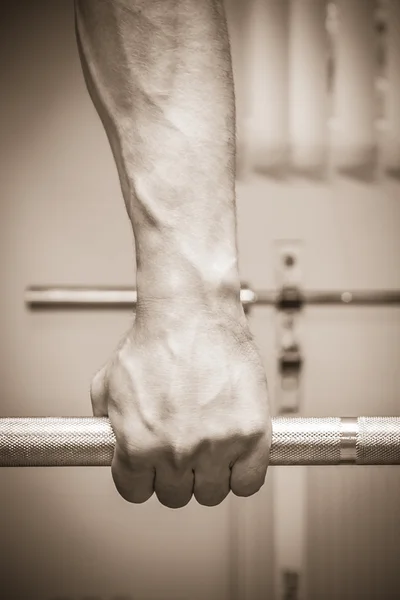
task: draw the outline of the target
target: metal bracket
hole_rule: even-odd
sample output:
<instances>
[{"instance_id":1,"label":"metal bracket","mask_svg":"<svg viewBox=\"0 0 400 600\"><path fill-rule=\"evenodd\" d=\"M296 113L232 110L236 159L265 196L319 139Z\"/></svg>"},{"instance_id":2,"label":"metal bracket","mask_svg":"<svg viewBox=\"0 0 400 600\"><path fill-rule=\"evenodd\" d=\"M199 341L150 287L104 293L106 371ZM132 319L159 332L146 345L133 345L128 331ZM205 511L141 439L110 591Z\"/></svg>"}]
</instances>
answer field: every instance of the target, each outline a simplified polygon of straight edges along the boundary
<instances>
[{"instance_id":1,"label":"metal bracket","mask_svg":"<svg viewBox=\"0 0 400 600\"><path fill-rule=\"evenodd\" d=\"M301 268L300 264L301 242L294 240L283 240L275 242L276 254L276 276L279 293L277 305L278 310L276 318L277 326L276 336L277 342L278 380L276 399L278 414L293 414L299 412L301 401L301 392L300 379L303 360L299 338L298 327L300 313L304 303L300 287L301 283Z\"/></svg>"}]
</instances>

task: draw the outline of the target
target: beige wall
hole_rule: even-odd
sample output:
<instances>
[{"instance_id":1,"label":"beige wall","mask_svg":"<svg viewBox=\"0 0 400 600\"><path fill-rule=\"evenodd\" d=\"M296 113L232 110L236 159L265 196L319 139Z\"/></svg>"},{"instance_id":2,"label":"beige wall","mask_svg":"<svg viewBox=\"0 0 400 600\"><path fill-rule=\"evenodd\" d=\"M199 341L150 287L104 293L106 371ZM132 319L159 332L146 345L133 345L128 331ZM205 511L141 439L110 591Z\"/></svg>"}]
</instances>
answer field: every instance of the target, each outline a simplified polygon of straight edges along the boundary
<instances>
[{"instance_id":1,"label":"beige wall","mask_svg":"<svg viewBox=\"0 0 400 600\"><path fill-rule=\"evenodd\" d=\"M89 386L92 374L110 353L132 318L128 311L87 310L31 312L23 305L24 288L32 284L134 285L133 241L108 143L84 87L74 39L72 1L17 1L10 7L2 7L0 145L0 271L1 277L0 346L1 416L90 415ZM108 469L4 469L0 472L1 584L7 598L116 598L118 594L141 600L229 600L238 597L237 577L243 577L241 566L246 563L245 600L271 597L273 557L271 548L273 471L262 493L251 499L230 501L212 511L192 503L181 511L169 511L153 500L142 506L130 506L115 494ZM394 179L372 185L340 177L329 183L293 179L283 182L254 175L237 183L241 277L256 289L275 288L273 242L280 239L298 239L304 241L303 266L305 287L321 289L365 289L400 288L400 186ZM395 468L308 470L309 506L309 599L355 598L361 589L363 598L391 600L390 591L400 585L397 552L400 542L400 472ZM324 308L307 308L302 319L302 339L305 361L303 415L400 415L400 308ZM253 309L250 323L263 354L273 396L275 381L275 315L269 308Z\"/></svg>"}]
</instances>

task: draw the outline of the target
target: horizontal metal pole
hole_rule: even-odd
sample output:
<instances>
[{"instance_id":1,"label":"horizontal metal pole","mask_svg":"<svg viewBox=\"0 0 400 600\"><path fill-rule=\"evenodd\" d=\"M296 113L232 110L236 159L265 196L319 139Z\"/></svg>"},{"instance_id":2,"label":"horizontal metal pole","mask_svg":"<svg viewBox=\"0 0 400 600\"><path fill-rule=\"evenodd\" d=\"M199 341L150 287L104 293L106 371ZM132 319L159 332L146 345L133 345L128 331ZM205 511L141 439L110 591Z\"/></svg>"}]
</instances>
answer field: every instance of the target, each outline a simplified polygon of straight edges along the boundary
<instances>
[{"instance_id":1,"label":"horizontal metal pole","mask_svg":"<svg viewBox=\"0 0 400 600\"><path fill-rule=\"evenodd\" d=\"M131 287L89 287L67 286L48 287L42 286L31 286L25 290L25 303L33 307L58 306L105 306L109 305L113 306L130 307L135 306L137 299L137 293L135 288ZM249 304L254 303L255 299L254 292L247 288L242 288L240 294L240 299L243 304Z\"/></svg>"},{"instance_id":2,"label":"horizontal metal pole","mask_svg":"<svg viewBox=\"0 0 400 600\"><path fill-rule=\"evenodd\" d=\"M270 465L339 465L343 464L366 465L400 465L400 417L366 417L344 418L335 417L317 418L301 418L279 417L272 420L273 431L270 458ZM53 466L109 466L112 460L115 443L114 433L108 419L91 417L65 418L45 417L41 418L0 418L0 467Z\"/></svg>"},{"instance_id":3,"label":"horizontal metal pole","mask_svg":"<svg viewBox=\"0 0 400 600\"><path fill-rule=\"evenodd\" d=\"M33 307L56 306L60 306L110 305L131 306L136 304L137 298L137 293L135 289L131 287L81 287L71 286L47 287L33 286L25 289L25 303Z\"/></svg>"},{"instance_id":4,"label":"horizontal metal pole","mask_svg":"<svg viewBox=\"0 0 400 600\"><path fill-rule=\"evenodd\" d=\"M280 291L270 291L266 290L254 291L247 287L242 287L240 295L241 301L244 305L251 305L256 304L274 306L278 308L299 308L303 305L357 305L361 306L370 305L400 305L400 290L362 291L306 291L294 289L284 289ZM25 303L33 308L56 307L91 307L95 306L102 307L131 307L135 305L137 300L137 294L134 287L88 287L66 286L51 287L41 286L33 286L26 289L25 294Z\"/></svg>"},{"instance_id":5,"label":"horizontal metal pole","mask_svg":"<svg viewBox=\"0 0 400 600\"><path fill-rule=\"evenodd\" d=\"M305 304L314 305L387 305L400 304L400 290L377 290L367 291L358 290L354 291L306 291L301 294Z\"/></svg>"}]
</instances>

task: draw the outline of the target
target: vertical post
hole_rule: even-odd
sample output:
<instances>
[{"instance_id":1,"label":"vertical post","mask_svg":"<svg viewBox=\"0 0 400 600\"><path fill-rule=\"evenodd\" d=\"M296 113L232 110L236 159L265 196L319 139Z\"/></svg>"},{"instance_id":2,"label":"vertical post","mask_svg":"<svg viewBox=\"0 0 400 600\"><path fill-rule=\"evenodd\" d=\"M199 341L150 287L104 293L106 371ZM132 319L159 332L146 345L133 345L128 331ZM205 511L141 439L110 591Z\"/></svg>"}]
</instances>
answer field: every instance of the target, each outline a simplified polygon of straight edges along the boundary
<instances>
[{"instance_id":1,"label":"vertical post","mask_svg":"<svg viewBox=\"0 0 400 600\"><path fill-rule=\"evenodd\" d=\"M252 0L251 23L252 40L251 45L251 120L250 124L251 136L251 142L250 151L252 168L256 171L273 175L280 176L284 174L288 165L288 59L289 37L289 0Z\"/></svg>"},{"instance_id":2,"label":"vertical post","mask_svg":"<svg viewBox=\"0 0 400 600\"><path fill-rule=\"evenodd\" d=\"M273 472L274 516L274 559L275 565L274 600L306 600L306 579L307 515L307 467L289 467L276 467Z\"/></svg>"},{"instance_id":3,"label":"vertical post","mask_svg":"<svg viewBox=\"0 0 400 600\"><path fill-rule=\"evenodd\" d=\"M293 0L290 5L289 79L289 90L290 96L289 111L291 154L291 167L296 172L319 176L326 171L328 138L327 130L328 116L328 40L326 25L326 0Z\"/></svg>"},{"instance_id":4,"label":"vertical post","mask_svg":"<svg viewBox=\"0 0 400 600\"><path fill-rule=\"evenodd\" d=\"M337 129L335 137L335 164L340 171L362 179L369 179L375 168L376 160L376 101L375 84L377 63L376 59L375 8L375 0L336 0L338 11L338 24L336 51L335 109L337 120Z\"/></svg>"},{"instance_id":5,"label":"vertical post","mask_svg":"<svg viewBox=\"0 0 400 600\"><path fill-rule=\"evenodd\" d=\"M305 600L306 596L307 485L307 472L305 467L294 472L293 468L285 469L277 467L273 474L273 515L274 559L274 600ZM298 308L279 311L276 315L277 324L278 360L279 372L275 400L275 411L280 415L288 414L299 416L301 408L301 346L299 342L298 321L300 316ZM301 263L302 245L299 240L283 240L276 243L277 256L276 267L277 289L301 289L302 277L302 267Z\"/></svg>"}]
</instances>

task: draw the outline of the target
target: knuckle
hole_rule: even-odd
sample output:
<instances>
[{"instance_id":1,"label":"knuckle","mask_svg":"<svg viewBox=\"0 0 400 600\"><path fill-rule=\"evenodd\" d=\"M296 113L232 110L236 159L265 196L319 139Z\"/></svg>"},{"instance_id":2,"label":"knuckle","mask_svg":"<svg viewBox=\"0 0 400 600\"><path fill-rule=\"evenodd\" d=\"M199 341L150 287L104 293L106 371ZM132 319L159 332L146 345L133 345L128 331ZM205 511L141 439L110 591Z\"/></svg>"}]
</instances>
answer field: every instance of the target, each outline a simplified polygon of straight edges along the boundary
<instances>
[{"instance_id":1,"label":"knuckle","mask_svg":"<svg viewBox=\"0 0 400 600\"><path fill-rule=\"evenodd\" d=\"M153 467L157 459L163 451L162 446L153 433L148 431L133 415L127 414L126 410L116 411L113 404L114 403L110 402L110 417L117 442L121 458L126 465L133 469L139 469Z\"/></svg>"},{"instance_id":2,"label":"knuckle","mask_svg":"<svg viewBox=\"0 0 400 600\"><path fill-rule=\"evenodd\" d=\"M193 478L190 472L172 473L168 468L161 472L160 476L156 476L155 485L155 492L158 499L161 504L169 508L181 508L187 505L191 499L193 494Z\"/></svg>"},{"instance_id":3,"label":"knuckle","mask_svg":"<svg viewBox=\"0 0 400 600\"><path fill-rule=\"evenodd\" d=\"M156 491L157 498L162 505L168 508L175 509L182 508L186 506L191 500L192 494L180 494L179 492L175 493L165 493L158 491Z\"/></svg>"},{"instance_id":4,"label":"knuckle","mask_svg":"<svg viewBox=\"0 0 400 600\"><path fill-rule=\"evenodd\" d=\"M201 505L209 507L213 507L218 505L222 503L226 497L228 495L226 494L219 496L204 496L200 494L196 494L198 495L195 495L197 502Z\"/></svg>"},{"instance_id":5,"label":"knuckle","mask_svg":"<svg viewBox=\"0 0 400 600\"><path fill-rule=\"evenodd\" d=\"M178 472L187 470L197 453L199 446L199 444L190 433L186 432L185 434L178 434L175 432L171 432L165 436L165 443L162 450L163 458L170 463L173 468Z\"/></svg>"},{"instance_id":6,"label":"knuckle","mask_svg":"<svg viewBox=\"0 0 400 600\"><path fill-rule=\"evenodd\" d=\"M249 497L255 494L260 490L264 483L265 482L243 482L239 485L233 486L232 490L235 495L241 497Z\"/></svg>"},{"instance_id":7,"label":"knuckle","mask_svg":"<svg viewBox=\"0 0 400 600\"><path fill-rule=\"evenodd\" d=\"M260 444L266 435L266 431L265 427L259 424L249 424L246 426L242 425L240 431L239 438L241 442L242 451L244 452L251 451Z\"/></svg>"},{"instance_id":8,"label":"knuckle","mask_svg":"<svg viewBox=\"0 0 400 600\"><path fill-rule=\"evenodd\" d=\"M129 456L117 442L111 467L111 472L115 487L122 498L131 503L136 503L140 504L145 502L153 495L154 489L154 469L149 465L140 460L133 463Z\"/></svg>"},{"instance_id":9,"label":"knuckle","mask_svg":"<svg viewBox=\"0 0 400 600\"><path fill-rule=\"evenodd\" d=\"M122 488L115 484L115 486L120 496L126 501L132 504L142 504L149 500L152 494L148 494L142 493L135 491L125 489L127 488Z\"/></svg>"},{"instance_id":10,"label":"knuckle","mask_svg":"<svg viewBox=\"0 0 400 600\"><path fill-rule=\"evenodd\" d=\"M253 440L258 440L263 438L267 435L269 426L268 423L268 419L267 415L265 411L262 412L255 409L250 416L246 414L246 418L242 419L240 427L241 436L246 439Z\"/></svg>"},{"instance_id":11,"label":"knuckle","mask_svg":"<svg viewBox=\"0 0 400 600\"><path fill-rule=\"evenodd\" d=\"M204 506L210 506L208 507L216 506L222 503L228 495L230 490L228 485L223 487L219 484L204 484L204 483L194 490L194 495L198 503Z\"/></svg>"},{"instance_id":12,"label":"knuckle","mask_svg":"<svg viewBox=\"0 0 400 600\"><path fill-rule=\"evenodd\" d=\"M112 475L115 487L121 497L129 503L141 504L150 499L153 494L153 490L150 489L139 484L134 485L126 473L122 474L118 471L118 467L112 470Z\"/></svg>"},{"instance_id":13,"label":"knuckle","mask_svg":"<svg viewBox=\"0 0 400 600\"><path fill-rule=\"evenodd\" d=\"M126 437L123 441L119 441L121 449L121 454L123 454L123 460L126 469L132 472L132 474L138 474L153 468L156 462L157 451L151 446L147 446L143 444L139 445L129 437Z\"/></svg>"},{"instance_id":14,"label":"knuckle","mask_svg":"<svg viewBox=\"0 0 400 600\"><path fill-rule=\"evenodd\" d=\"M248 497L256 493L261 489L265 482L266 474L266 467L263 463L256 467L243 464L238 468L233 467L231 482L231 489L236 496Z\"/></svg>"},{"instance_id":15,"label":"knuckle","mask_svg":"<svg viewBox=\"0 0 400 600\"><path fill-rule=\"evenodd\" d=\"M174 468L178 470L185 470L190 463L193 456L193 449L190 447L173 447L170 451L171 462Z\"/></svg>"}]
</instances>

